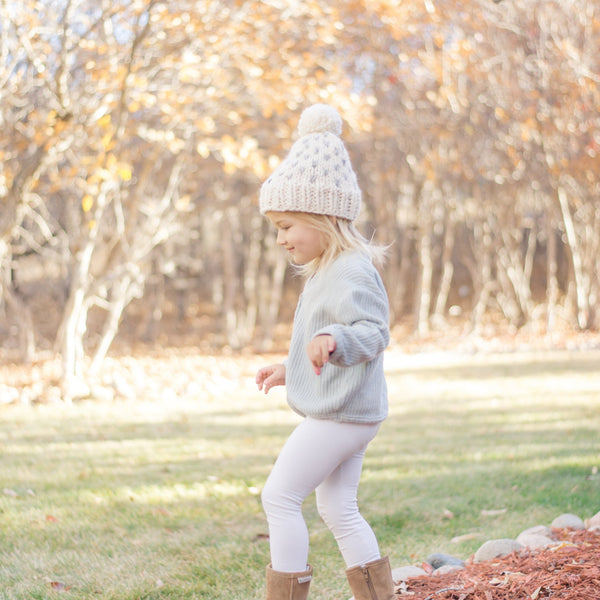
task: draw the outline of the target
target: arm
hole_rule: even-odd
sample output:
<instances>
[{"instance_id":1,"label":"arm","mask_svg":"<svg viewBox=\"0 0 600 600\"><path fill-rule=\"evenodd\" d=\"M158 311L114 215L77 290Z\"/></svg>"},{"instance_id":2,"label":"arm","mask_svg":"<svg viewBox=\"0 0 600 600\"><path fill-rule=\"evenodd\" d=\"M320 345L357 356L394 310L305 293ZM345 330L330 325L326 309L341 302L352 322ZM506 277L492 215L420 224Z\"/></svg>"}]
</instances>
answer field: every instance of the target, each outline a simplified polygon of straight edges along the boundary
<instances>
[{"instance_id":1,"label":"arm","mask_svg":"<svg viewBox=\"0 0 600 600\"><path fill-rule=\"evenodd\" d=\"M383 288L375 279L361 277L359 282L355 281L343 289L338 289L338 300L335 308L336 322L317 331L315 336L330 335L335 341L335 347L329 357L329 362L338 366L351 366L374 359L379 353L383 352L389 343L388 310L387 297Z\"/></svg>"}]
</instances>

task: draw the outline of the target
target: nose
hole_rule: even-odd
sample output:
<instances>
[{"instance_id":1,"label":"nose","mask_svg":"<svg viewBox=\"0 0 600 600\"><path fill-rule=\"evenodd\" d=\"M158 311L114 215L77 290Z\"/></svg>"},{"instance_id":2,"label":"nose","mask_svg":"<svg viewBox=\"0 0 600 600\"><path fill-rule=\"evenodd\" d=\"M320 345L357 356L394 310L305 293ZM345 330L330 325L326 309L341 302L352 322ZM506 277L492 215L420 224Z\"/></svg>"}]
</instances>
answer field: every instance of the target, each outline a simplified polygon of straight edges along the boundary
<instances>
[{"instance_id":1,"label":"nose","mask_svg":"<svg viewBox=\"0 0 600 600\"><path fill-rule=\"evenodd\" d=\"M280 245L284 246L286 242L285 241L285 234L284 230L280 229L279 229L277 233L277 244Z\"/></svg>"}]
</instances>

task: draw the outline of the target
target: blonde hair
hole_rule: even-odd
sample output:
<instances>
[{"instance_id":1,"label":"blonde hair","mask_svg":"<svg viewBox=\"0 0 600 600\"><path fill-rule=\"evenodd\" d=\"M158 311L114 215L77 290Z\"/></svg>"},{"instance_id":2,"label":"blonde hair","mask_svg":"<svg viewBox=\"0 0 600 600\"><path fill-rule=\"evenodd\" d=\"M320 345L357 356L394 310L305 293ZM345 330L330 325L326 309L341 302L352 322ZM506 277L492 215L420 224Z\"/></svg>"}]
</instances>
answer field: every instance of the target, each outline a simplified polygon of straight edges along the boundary
<instances>
[{"instance_id":1,"label":"blonde hair","mask_svg":"<svg viewBox=\"0 0 600 600\"><path fill-rule=\"evenodd\" d=\"M309 277L331 264L336 257L344 251L357 250L364 252L372 261L376 267L380 267L384 264L388 246L383 246L365 238L356 228L353 223L348 219L326 215L301 212L289 212L288 214L302 221L307 225L319 231L323 237L325 249L320 256L303 265L294 265L296 272L305 277Z\"/></svg>"}]
</instances>

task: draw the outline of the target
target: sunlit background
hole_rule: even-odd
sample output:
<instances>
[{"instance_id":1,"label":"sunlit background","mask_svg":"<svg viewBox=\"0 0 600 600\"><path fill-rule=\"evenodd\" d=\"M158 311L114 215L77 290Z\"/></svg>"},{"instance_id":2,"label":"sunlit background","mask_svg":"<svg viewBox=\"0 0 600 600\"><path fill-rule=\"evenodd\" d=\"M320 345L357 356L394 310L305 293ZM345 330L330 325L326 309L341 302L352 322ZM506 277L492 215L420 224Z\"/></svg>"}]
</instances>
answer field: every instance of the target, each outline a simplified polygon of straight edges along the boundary
<instances>
[{"instance_id":1,"label":"sunlit background","mask_svg":"<svg viewBox=\"0 0 600 600\"><path fill-rule=\"evenodd\" d=\"M364 194L360 224L365 234L392 246L383 275L390 298L394 341L521 335L564 346L564 335L594 334L598 328L600 145L600 2L596 0L434 0L292 1L8 0L0 4L0 340L11 361L58 357L65 397L76 397L87 378L99 372L109 351L192 345L205 352L283 349L299 285L256 205L258 186L289 150L301 109L314 102L332 103L344 118L344 137Z\"/></svg>"}]
</instances>

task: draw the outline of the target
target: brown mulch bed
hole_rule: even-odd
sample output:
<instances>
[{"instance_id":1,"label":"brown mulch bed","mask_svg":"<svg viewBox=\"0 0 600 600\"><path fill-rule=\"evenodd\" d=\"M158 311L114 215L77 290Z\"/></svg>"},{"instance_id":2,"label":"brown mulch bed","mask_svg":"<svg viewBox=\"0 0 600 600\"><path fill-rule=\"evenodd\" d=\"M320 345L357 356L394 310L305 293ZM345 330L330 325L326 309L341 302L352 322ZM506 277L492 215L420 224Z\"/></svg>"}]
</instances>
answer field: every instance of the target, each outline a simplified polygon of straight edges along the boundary
<instances>
[{"instance_id":1,"label":"brown mulch bed","mask_svg":"<svg viewBox=\"0 0 600 600\"><path fill-rule=\"evenodd\" d=\"M504 557L480 563L467 562L464 569L438 576L434 575L409 579L398 593L397 600L539 600L550 599L573 600L600 600L600 531L554 530L555 538L563 541L556 546L533 552L516 552Z\"/></svg>"}]
</instances>

